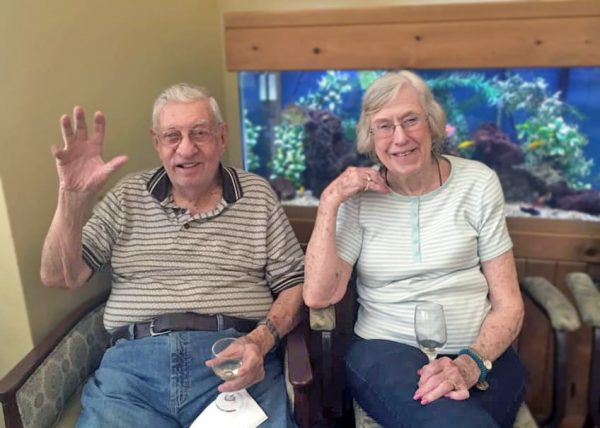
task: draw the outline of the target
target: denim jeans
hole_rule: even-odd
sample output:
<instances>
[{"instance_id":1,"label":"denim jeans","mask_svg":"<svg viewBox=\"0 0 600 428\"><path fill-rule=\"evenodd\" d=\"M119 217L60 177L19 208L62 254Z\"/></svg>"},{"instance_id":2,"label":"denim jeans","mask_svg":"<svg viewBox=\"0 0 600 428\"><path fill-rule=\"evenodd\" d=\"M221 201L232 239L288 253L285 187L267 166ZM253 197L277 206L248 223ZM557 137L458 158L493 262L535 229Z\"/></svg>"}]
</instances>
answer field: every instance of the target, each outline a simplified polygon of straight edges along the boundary
<instances>
[{"instance_id":1,"label":"denim jeans","mask_svg":"<svg viewBox=\"0 0 600 428\"><path fill-rule=\"evenodd\" d=\"M217 387L222 381L203 363L211 357L211 346L218 338L240 336L234 329L224 331L210 332L186 331L135 340L119 339L115 345L107 350L98 369L85 385L82 395L82 413L76 427L151 428L188 427L193 421L218 395ZM269 353L265 358L265 379L260 383L247 389L269 418L259 427L295 427L290 414L281 359L274 353Z\"/></svg>"},{"instance_id":2,"label":"denim jeans","mask_svg":"<svg viewBox=\"0 0 600 428\"><path fill-rule=\"evenodd\" d=\"M366 340L354 335L345 359L348 385L352 396L369 415L384 427L424 427L466 428L511 427L524 397L526 376L525 370L514 350L510 347L494 364L493 370L486 376L490 386L487 391L480 391L475 388L470 389L470 398L462 401L441 398L424 406L413 398L418 380L417 370L428 362L427 357L417 348L407 345L385 340Z\"/></svg>"}]
</instances>

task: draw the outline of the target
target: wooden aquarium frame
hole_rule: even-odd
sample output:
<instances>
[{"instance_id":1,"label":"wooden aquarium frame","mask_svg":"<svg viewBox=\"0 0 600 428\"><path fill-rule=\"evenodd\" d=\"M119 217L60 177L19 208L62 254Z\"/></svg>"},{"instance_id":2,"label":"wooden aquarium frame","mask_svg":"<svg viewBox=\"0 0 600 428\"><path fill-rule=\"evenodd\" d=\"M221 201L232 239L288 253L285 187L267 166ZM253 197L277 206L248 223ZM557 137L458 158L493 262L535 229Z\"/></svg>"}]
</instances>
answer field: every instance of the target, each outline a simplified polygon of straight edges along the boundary
<instances>
[{"instance_id":1,"label":"wooden aquarium frame","mask_svg":"<svg viewBox=\"0 0 600 428\"><path fill-rule=\"evenodd\" d=\"M572 0L568 1L544 1L421 5L277 12L231 12L224 15L226 56L227 69L231 71L256 70L388 69L393 68L446 68L582 66L600 65L600 2L593 0Z\"/></svg>"}]
</instances>

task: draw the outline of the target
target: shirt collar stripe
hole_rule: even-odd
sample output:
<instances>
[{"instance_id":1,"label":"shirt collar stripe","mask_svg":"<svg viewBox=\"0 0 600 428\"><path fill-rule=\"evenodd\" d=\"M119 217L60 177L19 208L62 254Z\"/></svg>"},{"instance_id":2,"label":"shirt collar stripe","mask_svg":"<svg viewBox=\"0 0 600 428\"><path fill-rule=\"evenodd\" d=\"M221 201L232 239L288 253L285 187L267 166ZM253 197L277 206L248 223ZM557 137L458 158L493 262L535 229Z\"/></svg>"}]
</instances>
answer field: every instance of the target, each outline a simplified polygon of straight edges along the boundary
<instances>
[{"instance_id":1,"label":"shirt collar stripe","mask_svg":"<svg viewBox=\"0 0 600 428\"><path fill-rule=\"evenodd\" d=\"M219 170L223 183L223 197L227 203L233 203L240 199L243 195L242 188L237 173L234 168L228 167L224 167L220 163ZM151 195L160 202L162 202L168 197L171 187L171 183L164 166L161 166L152 176L147 183L147 188Z\"/></svg>"}]
</instances>

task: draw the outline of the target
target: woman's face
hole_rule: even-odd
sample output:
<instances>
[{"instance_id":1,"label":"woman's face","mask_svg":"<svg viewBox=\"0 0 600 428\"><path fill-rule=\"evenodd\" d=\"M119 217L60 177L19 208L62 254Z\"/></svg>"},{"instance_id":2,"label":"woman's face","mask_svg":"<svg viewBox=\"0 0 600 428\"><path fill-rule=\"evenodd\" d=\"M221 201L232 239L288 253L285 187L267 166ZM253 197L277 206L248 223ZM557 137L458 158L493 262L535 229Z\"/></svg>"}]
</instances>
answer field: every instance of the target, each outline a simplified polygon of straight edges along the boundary
<instances>
[{"instance_id":1,"label":"woman's face","mask_svg":"<svg viewBox=\"0 0 600 428\"><path fill-rule=\"evenodd\" d=\"M394 175L408 176L419 173L431 160L432 140L427 116L421 105L419 95L416 89L407 83L406 85L402 86L395 97L379 111L372 116L371 125L374 151L381 163L388 169L388 173Z\"/></svg>"}]
</instances>

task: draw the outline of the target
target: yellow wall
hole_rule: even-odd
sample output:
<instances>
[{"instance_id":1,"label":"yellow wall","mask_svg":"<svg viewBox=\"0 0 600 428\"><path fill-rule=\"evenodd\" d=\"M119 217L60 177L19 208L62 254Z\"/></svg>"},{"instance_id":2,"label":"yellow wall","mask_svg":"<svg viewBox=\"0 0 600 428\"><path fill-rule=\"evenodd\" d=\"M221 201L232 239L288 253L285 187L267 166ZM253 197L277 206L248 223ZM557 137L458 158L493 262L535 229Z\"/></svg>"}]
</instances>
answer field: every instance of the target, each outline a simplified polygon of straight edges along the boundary
<instances>
[{"instance_id":1,"label":"yellow wall","mask_svg":"<svg viewBox=\"0 0 600 428\"><path fill-rule=\"evenodd\" d=\"M57 177L49 146L62 143L57 119L78 103L91 112L100 108L107 116L106 158L122 153L130 156L130 162L116 176L158 164L146 133L150 124L151 105L156 95L165 87L178 81L188 81L208 86L219 101L223 102L224 88L223 54L217 0L157 0L97 1L59 0L50 2L26 0L0 0L0 65L0 130L0 177L3 187L3 202L0 206L0 253L2 280L0 299L0 375L6 373L22 355L79 302L98 292L98 283L77 292L44 289L39 279L39 260L42 243L56 205Z\"/></svg>"},{"instance_id":2,"label":"yellow wall","mask_svg":"<svg viewBox=\"0 0 600 428\"><path fill-rule=\"evenodd\" d=\"M2 272L2 284L0 288L0 302L2 302L2 309L0 313L0 331L4 335L2 343L9 343L14 346L3 345L0 355L0 378L4 376L8 371L32 346L32 341L29 331L30 325L27 315L23 291L20 285L21 283L13 241L6 213L6 207L1 176L0 178L0 250L2 254L0 258L0 272Z\"/></svg>"}]
</instances>

